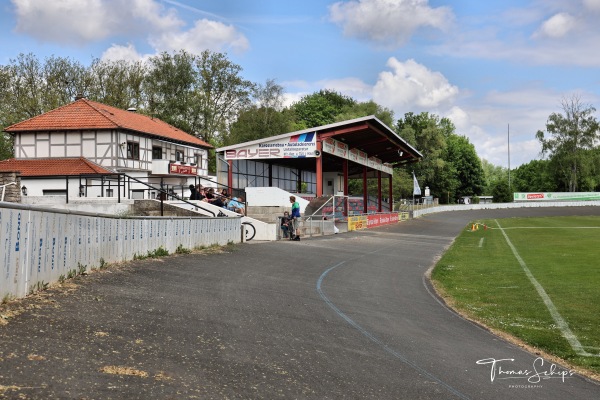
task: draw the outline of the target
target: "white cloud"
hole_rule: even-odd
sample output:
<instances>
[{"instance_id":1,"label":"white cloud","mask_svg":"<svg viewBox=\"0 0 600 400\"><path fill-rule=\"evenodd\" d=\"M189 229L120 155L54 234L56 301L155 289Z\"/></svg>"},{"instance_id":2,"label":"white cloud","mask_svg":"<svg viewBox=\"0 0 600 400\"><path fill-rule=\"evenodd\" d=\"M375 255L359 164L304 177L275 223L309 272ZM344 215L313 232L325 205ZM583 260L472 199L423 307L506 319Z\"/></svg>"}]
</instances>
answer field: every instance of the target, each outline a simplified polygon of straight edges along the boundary
<instances>
[{"instance_id":1,"label":"white cloud","mask_svg":"<svg viewBox=\"0 0 600 400\"><path fill-rule=\"evenodd\" d=\"M431 28L444 30L452 23L454 16L449 7L430 8L427 0L356 0L352 1L334 3L330 8L330 20L342 26L345 35L365 39L387 45L400 46L407 42L412 35L420 28Z\"/></svg>"},{"instance_id":2,"label":"white cloud","mask_svg":"<svg viewBox=\"0 0 600 400\"><path fill-rule=\"evenodd\" d=\"M565 36L573 30L577 25L577 19L571 15L565 12L556 14L544 22L540 28L534 33L534 37L560 38Z\"/></svg>"},{"instance_id":3,"label":"white cloud","mask_svg":"<svg viewBox=\"0 0 600 400\"><path fill-rule=\"evenodd\" d=\"M17 18L16 31L27 34L41 41L54 41L62 43L75 43L79 44L107 37L111 32L111 28L107 22L108 17L106 8L102 1L94 0L83 2L78 0L37 1L33 0L12 0L15 7L15 13Z\"/></svg>"},{"instance_id":4,"label":"white cloud","mask_svg":"<svg viewBox=\"0 0 600 400\"><path fill-rule=\"evenodd\" d=\"M341 79L317 81L317 85L321 88L332 90L353 98L358 101L367 101L371 99L372 95L372 86L357 78L343 78Z\"/></svg>"},{"instance_id":5,"label":"white cloud","mask_svg":"<svg viewBox=\"0 0 600 400\"><path fill-rule=\"evenodd\" d=\"M27 34L39 40L44 41L72 44L83 44L125 34L137 36L150 32L176 29L185 23L176 16L174 9L167 10L154 0L91 0L87 1L73 0L55 0L51 1L35 0L10 0L14 3L17 20L16 30L21 33Z\"/></svg>"},{"instance_id":6,"label":"white cloud","mask_svg":"<svg viewBox=\"0 0 600 400\"><path fill-rule=\"evenodd\" d=\"M186 30L185 23L173 8L168 9L155 0L54 0L50 1L38 0L12 0L17 18L16 31L29 35L41 41L83 45L88 43L126 36L129 40L142 39L148 40L156 51L176 51L183 49L197 53L207 49L217 51L231 49L236 52L246 51L249 47L248 40L232 26L206 19L197 20L191 28ZM129 58L134 57L136 52L132 45L115 44L106 51L102 58L115 57L120 53Z\"/></svg>"},{"instance_id":7,"label":"white cloud","mask_svg":"<svg viewBox=\"0 0 600 400\"><path fill-rule=\"evenodd\" d=\"M245 36L239 33L233 26L224 24L220 22L202 19L195 22L194 27L187 31L169 31L157 36L152 36L150 40L151 44L159 51L175 51L184 49L194 53L198 53L204 50L221 51L225 50L229 48L236 52L243 52L249 48L249 43Z\"/></svg>"},{"instance_id":8,"label":"white cloud","mask_svg":"<svg viewBox=\"0 0 600 400\"><path fill-rule=\"evenodd\" d=\"M458 88L450 83L441 73L433 71L411 59L403 63L392 56L386 64L393 70L381 72L373 89L373 100L394 110L397 115L402 115L405 111L424 110L441 107L452 102L459 92Z\"/></svg>"},{"instance_id":9,"label":"white cloud","mask_svg":"<svg viewBox=\"0 0 600 400\"><path fill-rule=\"evenodd\" d=\"M114 44L104 52L101 57L100 56L101 60L114 61L122 60L129 61L139 61L144 59L148 57L140 54L132 44L128 44L127 46L123 46Z\"/></svg>"}]
</instances>

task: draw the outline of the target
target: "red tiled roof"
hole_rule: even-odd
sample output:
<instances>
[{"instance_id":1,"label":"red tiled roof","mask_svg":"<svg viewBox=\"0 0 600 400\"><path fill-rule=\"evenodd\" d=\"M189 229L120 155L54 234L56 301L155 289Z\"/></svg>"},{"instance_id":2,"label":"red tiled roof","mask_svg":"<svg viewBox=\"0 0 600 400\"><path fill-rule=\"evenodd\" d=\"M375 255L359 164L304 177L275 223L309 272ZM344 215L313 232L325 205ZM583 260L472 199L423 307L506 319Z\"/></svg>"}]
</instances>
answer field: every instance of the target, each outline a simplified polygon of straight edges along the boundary
<instances>
[{"instance_id":1,"label":"red tiled roof","mask_svg":"<svg viewBox=\"0 0 600 400\"><path fill-rule=\"evenodd\" d=\"M83 98L66 105L8 127L5 131L11 133L41 131L100 129L115 129L120 128L198 146L213 148L210 144L194 136L180 130L158 119L149 117L135 112L124 110Z\"/></svg>"},{"instance_id":2,"label":"red tiled roof","mask_svg":"<svg viewBox=\"0 0 600 400\"><path fill-rule=\"evenodd\" d=\"M0 161L0 172L11 171L20 171L22 177L56 176L89 174L112 174L114 173L82 157L77 158L54 158L32 159L11 159Z\"/></svg>"}]
</instances>

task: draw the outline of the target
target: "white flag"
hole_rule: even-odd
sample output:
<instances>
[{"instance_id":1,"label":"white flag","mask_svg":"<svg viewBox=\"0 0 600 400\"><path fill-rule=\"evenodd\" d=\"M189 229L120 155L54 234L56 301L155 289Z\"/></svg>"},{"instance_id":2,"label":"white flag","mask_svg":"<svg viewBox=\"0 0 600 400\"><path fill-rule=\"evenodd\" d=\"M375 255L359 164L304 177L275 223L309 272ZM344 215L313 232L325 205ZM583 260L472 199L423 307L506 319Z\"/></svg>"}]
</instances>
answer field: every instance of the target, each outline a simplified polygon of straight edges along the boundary
<instances>
[{"instance_id":1,"label":"white flag","mask_svg":"<svg viewBox=\"0 0 600 400\"><path fill-rule=\"evenodd\" d=\"M421 194L421 190L419 184L413 170L413 177L414 183L413 192L413 196L420 196Z\"/></svg>"}]
</instances>

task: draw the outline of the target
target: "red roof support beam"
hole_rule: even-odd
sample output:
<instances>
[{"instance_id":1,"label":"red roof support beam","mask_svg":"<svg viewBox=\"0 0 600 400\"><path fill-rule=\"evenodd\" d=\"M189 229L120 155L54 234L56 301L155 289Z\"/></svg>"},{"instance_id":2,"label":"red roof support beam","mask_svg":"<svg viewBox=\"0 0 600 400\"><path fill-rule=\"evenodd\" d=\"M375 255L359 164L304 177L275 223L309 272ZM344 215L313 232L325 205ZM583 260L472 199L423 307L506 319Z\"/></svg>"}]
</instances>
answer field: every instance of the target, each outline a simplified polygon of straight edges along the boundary
<instances>
[{"instance_id":1,"label":"red roof support beam","mask_svg":"<svg viewBox=\"0 0 600 400\"><path fill-rule=\"evenodd\" d=\"M319 136L318 134L320 140L348 133L352 133L357 131L361 131L369 129L369 125L365 123L365 124L358 125L349 127L344 129L335 130L330 132L324 133L319 133Z\"/></svg>"},{"instance_id":2,"label":"red roof support beam","mask_svg":"<svg viewBox=\"0 0 600 400\"><path fill-rule=\"evenodd\" d=\"M381 171L378 170L377 173L378 193L378 212L382 212L382 180Z\"/></svg>"},{"instance_id":3,"label":"red roof support beam","mask_svg":"<svg viewBox=\"0 0 600 400\"><path fill-rule=\"evenodd\" d=\"M389 202L389 208L390 212L393 212L393 189L392 187L393 177L390 173L388 176L388 182Z\"/></svg>"},{"instance_id":4,"label":"red roof support beam","mask_svg":"<svg viewBox=\"0 0 600 400\"><path fill-rule=\"evenodd\" d=\"M363 213L366 214L368 213L368 188L367 181L368 183L367 172L367 166L363 166Z\"/></svg>"},{"instance_id":5,"label":"red roof support beam","mask_svg":"<svg viewBox=\"0 0 600 400\"><path fill-rule=\"evenodd\" d=\"M345 159L343 161L343 195L345 196L343 199L343 208L342 215L345 217L349 216L348 215L348 211L349 207L348 200L347 195L348 197L348 186L349 164L349 160Z\"/></svg>"},{"instance_id":6,"label":"red roof support beam","mask_svg":"<svg viewBox=\"0 0 600 400\"><path fill-rule=\"evenodd\" d=\"M319 151L322 156L316 157L316 197L321 197L323 194L323 163L322 158L323 160L322 147L322 141L318 140L316 143L317 151Z\"/></svg>"}]
</instances>

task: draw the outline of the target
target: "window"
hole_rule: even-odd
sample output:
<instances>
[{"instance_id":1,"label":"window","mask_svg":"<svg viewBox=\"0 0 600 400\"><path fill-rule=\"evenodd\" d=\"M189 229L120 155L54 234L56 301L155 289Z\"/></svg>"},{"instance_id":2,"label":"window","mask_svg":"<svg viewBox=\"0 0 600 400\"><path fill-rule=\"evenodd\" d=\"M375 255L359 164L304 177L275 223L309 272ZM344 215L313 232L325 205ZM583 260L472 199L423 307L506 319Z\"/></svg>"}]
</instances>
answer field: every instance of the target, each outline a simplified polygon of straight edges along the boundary
<instances>
[{"instance_id":1,"label":"window","mask_svg":"<svg viewBox=\"0 0 600 400\"><path fill-rule=\"evenodd\" d=\"M195 154L195 162L198 167L198 168L202 168L202 154Z\"/></svg>"},{"instance_id":2,"label":"window","mask_svg":"<svg viewBox=\"0 0 600 400\"><path fill-rule=\"evenodd\" d=\"M134 142L128 141L127 144L127 158L130 159L139 160L139 144L138 142Z\"/></svg>"},{"instance_id":3,"label":"window","mask_svg":"<svg viewBox=\"0 0 600 400\"><path fill-rule=\"evenodd\" d=\"M183 151L179 150L176 150L176 161L183 162L184 162L184 155Z\"/></svg>"},{"instance_id":4,"label":"window","mask_svg":"<svg viewBox=\"0 0 600 400\"><path fill-rule=\"evenodd\" d=\"M152 159L162 159L162 147L154 146L152 149Z\"/></svg>"}]
</instances>

